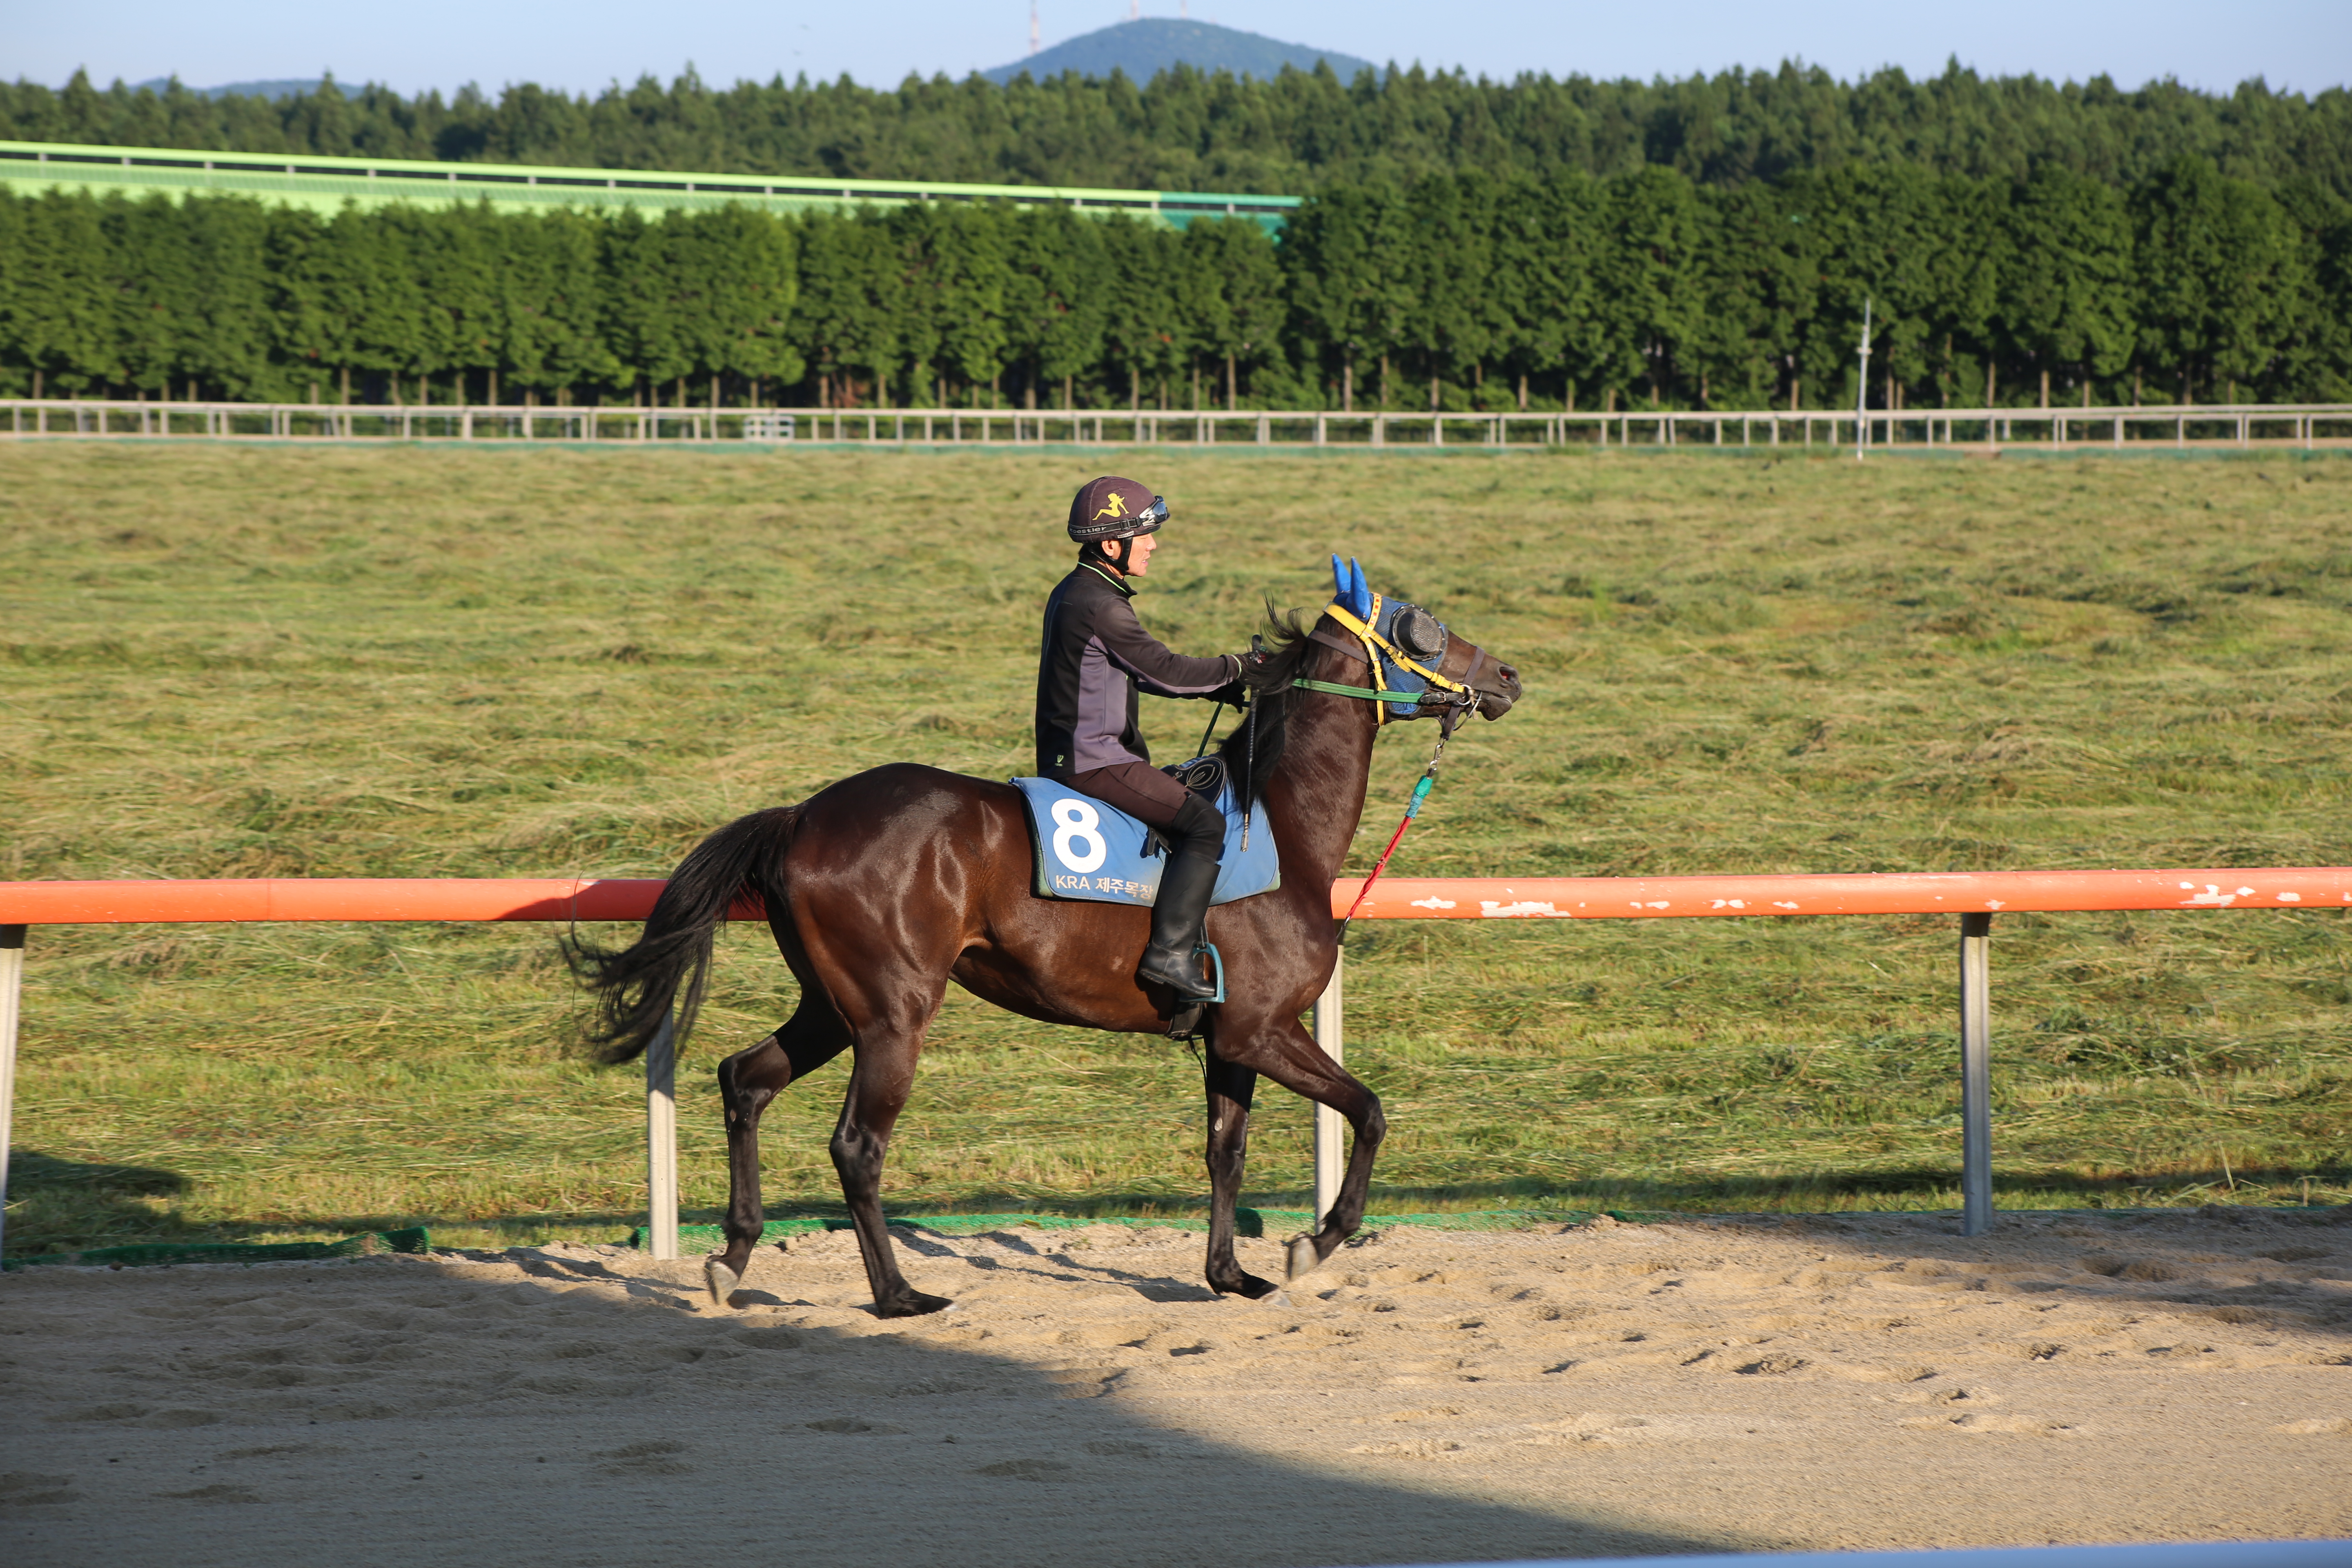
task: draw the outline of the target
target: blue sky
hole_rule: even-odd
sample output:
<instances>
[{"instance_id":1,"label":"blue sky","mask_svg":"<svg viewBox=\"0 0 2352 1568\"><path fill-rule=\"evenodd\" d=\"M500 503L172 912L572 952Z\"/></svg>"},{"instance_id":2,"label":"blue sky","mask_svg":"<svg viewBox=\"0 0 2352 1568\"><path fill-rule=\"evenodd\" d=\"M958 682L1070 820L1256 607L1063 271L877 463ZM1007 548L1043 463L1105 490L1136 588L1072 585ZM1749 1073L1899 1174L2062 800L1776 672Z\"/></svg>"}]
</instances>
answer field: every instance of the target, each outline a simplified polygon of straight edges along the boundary
<instances>
[{"instance_id":1,"label":"blue sky","mask_svg":"<svg viewBox=\"0 0 2352 1568\"><path fill-rule=\"evenodd\" d=\"M683 5L578 0L559 6L432 0L372 6L267 0L209 7L174 0L114 0L80 5L0 0L0 78L60 83L79 66L102 82L177 74L192 85L313 75L329 68L345 81L382 80L404 90L523 81L584 90L650 71L667 78L691 60L708 81L848 74L867 84L894 84L910 70L954 74L1016 60L1026 51L1028 0L880 0L862 5L719 0ZM2307 92L2352 81L2352 0L1979 0L1931 7L1853 1L1769 5L1751 0L1678 0L1675 5L1511 0L1432 5L1426 0L1192 0L1192 16L1383 61L1453 66L1503 78L1528 69L1645 78L1802 58L1847 78L1889 64L1932 75L1952 56L1983 72L2080 79L2105 71L2126 88L2167 76L2221 90L2252 76ZM1128 0L1038 0L1046 44L1125 18ZM1145 0L1145 16L1177 16L1180 0Z\"/></svg>"}]
</instances>

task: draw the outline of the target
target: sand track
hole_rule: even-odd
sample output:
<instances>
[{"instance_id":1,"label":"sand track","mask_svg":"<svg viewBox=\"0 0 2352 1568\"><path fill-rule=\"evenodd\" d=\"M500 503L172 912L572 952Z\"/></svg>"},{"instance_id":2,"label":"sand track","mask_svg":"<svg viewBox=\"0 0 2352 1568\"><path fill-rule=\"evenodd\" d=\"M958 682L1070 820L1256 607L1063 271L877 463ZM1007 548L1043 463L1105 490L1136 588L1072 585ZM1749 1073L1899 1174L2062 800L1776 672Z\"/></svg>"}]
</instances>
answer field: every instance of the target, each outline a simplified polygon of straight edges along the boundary
<instances>
[{"instance_id":1,"label":"sand track","mask_svg":"<svg viewBox=\"0 0 2352 1568\"><path fill-rule=\"evenodd\" d=\"M477 1258L124 1270L39 1268L0 1281L0 1555L29 1566L86 1561L92 1545L163 1563L640 1563L686 1552L861 1563L1337 1563L1709 1550L2352 1534L2352 1226L2339 1216L2214 1212L2153 1217L2016 1216L1979 1242L1922 1215L1607 1227L1553 1234L1379 1233L1271 1304L1214 1300L1200 1284L1197 1236L1111 1226L910 1241L909 1277L960 1306L910 1324L873 1320L852 1242L837 1235L761 1254L732 1311L698 1302L694 1268L614 1249L554 1247ZM1244 1262L1276 1273L1276 1244L1246 1242Z\"/></svg>"}]
</instances>

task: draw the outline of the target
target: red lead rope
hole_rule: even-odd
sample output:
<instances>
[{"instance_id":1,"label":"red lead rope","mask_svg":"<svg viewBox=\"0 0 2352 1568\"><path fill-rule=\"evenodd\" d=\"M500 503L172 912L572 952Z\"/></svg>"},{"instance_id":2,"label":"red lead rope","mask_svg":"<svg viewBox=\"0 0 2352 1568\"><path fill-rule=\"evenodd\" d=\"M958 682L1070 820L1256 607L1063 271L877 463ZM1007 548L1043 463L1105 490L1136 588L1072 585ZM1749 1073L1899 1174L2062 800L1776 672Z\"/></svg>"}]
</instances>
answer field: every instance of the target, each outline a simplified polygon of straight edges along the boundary
<instances>
[{"instance_id":1,"label":"red lead rope","mask_svg":"<svg viewBox=\"0 0 2352 1568\"><path fill-rule=\"evenodd\" d=\"M1340 923L1338 942L1343 945L1348 926L1352 921L1403 837L1412 819L1413 810L1410 807L1361 889L1356 900ZM1428 782L1425 778L1417 788L1412 805L1417 806Z\"/></svg>"},{"instance_id":2,"label":"red lead rope","mask_svg":"<svg viewBox=\"0 0 2352 1568\"><path fill-rule=\"evenodd\" d=\"M1388 863L1434 784L1436 773L1445 743L1449 738L1450 716L1445 728L1442 728L1438 743L1422 778L1416 784L1400 824L1339 925L1337 941L1343 946L1348 928Z\"/></svg>"}]
</instances>

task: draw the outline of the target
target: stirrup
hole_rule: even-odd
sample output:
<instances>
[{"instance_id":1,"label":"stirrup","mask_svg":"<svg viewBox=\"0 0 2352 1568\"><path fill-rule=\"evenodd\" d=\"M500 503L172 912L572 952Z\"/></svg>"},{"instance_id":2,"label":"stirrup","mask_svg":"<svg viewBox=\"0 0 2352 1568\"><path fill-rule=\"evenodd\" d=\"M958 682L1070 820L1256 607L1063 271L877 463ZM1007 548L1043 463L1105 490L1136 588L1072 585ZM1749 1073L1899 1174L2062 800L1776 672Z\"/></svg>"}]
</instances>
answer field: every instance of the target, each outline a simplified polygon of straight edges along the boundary
<instances>
[{"instance_id":1,"label":"stirrup","mask_svg":"<svg viewBox=\"0 0 2352 1568\"><path fill-rule=\"evenodd\" d=\"M1211 958L1215 976L1213 994L1207 997L1179 999L1170 1017L1167 1032L1168 1037L1178 1040L1190 1040L1199 1037L1206 1007L1225 1002L1224 974L1221 954L1214 945L1203 940L1194 949L1194 957L1205 952Z\"/></svg>"},{"instance_id":2,"label":"stirrup","mask_svg":"<svg viewBox=\"0 0 2352 1568\"><path fill-rule=\"evenodd\" d=\"M1205 952L1211 959L1214 975L1214 992L1203 1000L1203 1005L1223 1004L1226 999L1225 977L1221 954L1217 948L1203 938L1193 950L1195 958Z\"/></svg>"}]
</instances>

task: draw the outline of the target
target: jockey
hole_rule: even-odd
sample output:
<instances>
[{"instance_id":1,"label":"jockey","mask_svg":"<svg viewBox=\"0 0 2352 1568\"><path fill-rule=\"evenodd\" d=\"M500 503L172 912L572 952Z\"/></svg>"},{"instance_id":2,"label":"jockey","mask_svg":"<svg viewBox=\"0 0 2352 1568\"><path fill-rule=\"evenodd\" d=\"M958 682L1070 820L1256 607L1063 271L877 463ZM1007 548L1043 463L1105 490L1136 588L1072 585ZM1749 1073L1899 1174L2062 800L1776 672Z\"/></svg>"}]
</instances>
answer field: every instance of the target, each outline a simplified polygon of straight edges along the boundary
<instances>
[{"instance_id":1,"label":"jockey","mask_svg":"<svg viewBox=\"0 0 2352 1568\"><path fill-rule=\"evenodd\" d=\"M1157 545L1153 536L1168 516L1165 500L1130 479L1103 476L1079 489L1069 510L1068 534L1081 545L1076 565L1054 590L1045 607L1035 712L1039 773L1157 827L1172 847L1153 907L1150 942L1135 973L1139 984L1168 986L1180 1004L1209 998L1196 951L1220 866L1225 833L1223 815L1209 802L1150 765L1138 724L1139 689L1162 697L1239 699L1240 657L1188 658L1171 651L1143 629L1129 602Z\"/></svg>"}]
</instances>

